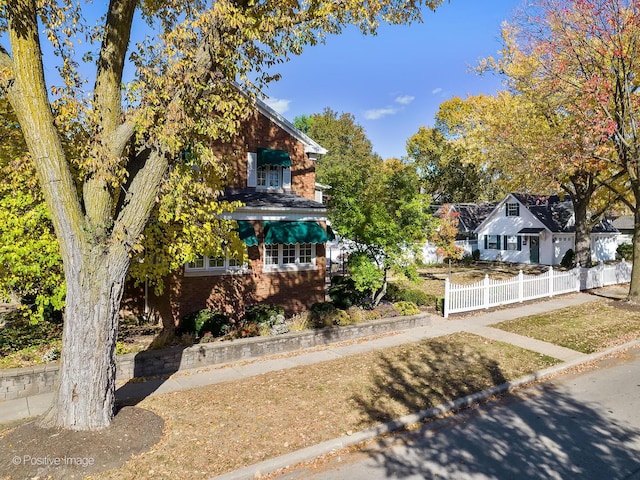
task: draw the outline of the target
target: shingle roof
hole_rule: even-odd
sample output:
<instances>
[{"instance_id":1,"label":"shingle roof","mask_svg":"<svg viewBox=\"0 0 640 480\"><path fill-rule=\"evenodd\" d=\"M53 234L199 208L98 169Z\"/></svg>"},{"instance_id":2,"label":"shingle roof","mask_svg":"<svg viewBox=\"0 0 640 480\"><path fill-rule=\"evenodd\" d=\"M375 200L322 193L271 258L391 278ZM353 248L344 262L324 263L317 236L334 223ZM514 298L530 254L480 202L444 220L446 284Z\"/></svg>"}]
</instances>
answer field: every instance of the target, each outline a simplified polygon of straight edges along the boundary
<instances>
[{"instance_id":1,"label":"shingle roof","mask_svg":"<svg viewBox=\"0 0 640 480\"><path fill-rule=\"evenodd\" d=\"M573 205L570 200L560 200L557 195L546 196L538 195L518 194L514 193L513 196L521 203L547 228L552 232L560 233L564 232L571 233L575 232L575 219ZM591 233L618 233L618 231L608 219L603 219L591 229Z\"/></svg>"},{"instance_id":2,"label":"shingle roof","mask_svg":"<svg viewBox=\"0 0 640 480\"><path fill-rule=\"evenodd\" d=\"M292 193L280 193L262 192L248 189L229 190L219 199L229 201L239 201L243 203L248 207L259 208L281 208L302 209L325 210L327 205L296 195Z\"/></svg>"}]
</instances>

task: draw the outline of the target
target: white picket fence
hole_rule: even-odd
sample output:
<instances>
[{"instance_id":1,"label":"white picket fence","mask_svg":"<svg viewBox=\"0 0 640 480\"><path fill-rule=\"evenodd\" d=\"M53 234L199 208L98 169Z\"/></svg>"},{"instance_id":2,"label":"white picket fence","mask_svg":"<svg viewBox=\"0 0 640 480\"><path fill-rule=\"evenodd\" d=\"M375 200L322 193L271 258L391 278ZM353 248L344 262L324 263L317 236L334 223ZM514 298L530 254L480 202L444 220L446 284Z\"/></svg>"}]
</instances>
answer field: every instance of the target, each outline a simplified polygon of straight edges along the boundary
<instances>
[{"instance_id":1,"label":"white picket fence","mask_svg":"<svg viewBox=\"0 0 640 480\"><path fill-rule=\"evenodd\" d=\"M468 285L462 285L451 283L449 279L445 279L444 317L448 317L449 314L489 308L507 304L595 288L610 285L629 282L631 277L631 265L623 260L617 264L607 265L602 264L592 268L585 268L577 267L569 271L559 272L550 267L548 271L539 275L528 275L520 271L517 276L503 280L491 280L487 274L481 281Z\"/></svg>"}]
</instances>

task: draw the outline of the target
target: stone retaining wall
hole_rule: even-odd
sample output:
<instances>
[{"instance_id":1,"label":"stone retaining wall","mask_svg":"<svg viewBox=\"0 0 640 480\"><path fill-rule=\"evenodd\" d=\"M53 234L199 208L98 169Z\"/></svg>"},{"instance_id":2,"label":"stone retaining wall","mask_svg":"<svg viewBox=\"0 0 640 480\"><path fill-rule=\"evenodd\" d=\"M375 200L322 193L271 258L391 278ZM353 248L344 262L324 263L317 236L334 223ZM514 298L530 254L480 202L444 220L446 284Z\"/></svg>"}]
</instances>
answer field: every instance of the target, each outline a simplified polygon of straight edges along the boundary
<instances>
[{"instance_id":1,"label":"stone retaining wall","mask_svg":"<svg viewBox=\"0 0 640 480\"><path fill-rule=\"evenodd\" d=\"M230 341L199 344L188 347L179 347L121 355L117 356L117 381L121 383L133 378L169 375L181 370L204 367L209 365L220 364L297 350L389 332L430 325L432 320L429 315L420 314L412 316L383 319L346 326L296 332L270 337L254 337ZM40 366L0 370L0 402L45 393L51 391L58 372L58 363Z\"/></svg>"}]
</instances>

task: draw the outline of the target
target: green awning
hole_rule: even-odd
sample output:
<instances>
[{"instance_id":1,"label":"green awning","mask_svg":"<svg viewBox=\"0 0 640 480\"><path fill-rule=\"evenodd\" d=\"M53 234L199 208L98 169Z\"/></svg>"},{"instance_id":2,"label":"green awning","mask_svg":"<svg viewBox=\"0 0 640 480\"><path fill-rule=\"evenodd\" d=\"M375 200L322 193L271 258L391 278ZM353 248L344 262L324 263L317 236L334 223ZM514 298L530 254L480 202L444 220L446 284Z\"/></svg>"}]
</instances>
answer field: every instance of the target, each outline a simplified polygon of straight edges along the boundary
<instances>
[{"instance_id":1,"label":"green awning","mask_svg":"<svg viewBox=\"0 0 640 480\"><path fill-rule=\"evenodd\" d=\"M258 239L255 233L254 227L250 222L246 221L237 221L238 225L238 229L240 240L241 238L248 247L259 245L258 244Z\"/></svg>"},{"instance_id":2,"label":"green awning","mask_svg":"<svg viewBox=\"0 0 640 480\"><path fill-rule=\"evenodd\" d=\"M265 239L264 244L281 244L312 243L319 244L327 242L330 239L324 229L317 222L307 222L303 221L291 222L284 221L280 222L276 221L268 221L264 223Z\"/></svg>"},{"instance_id":3,"label":"green awning","mask_svg":"<svg viewBox=\"0 0 640 480\"><path fill-rule=\"evenodd\" d=\"M268 164L271 165L277 165L285 167L290 167L292 163L289 153L285 151L281 150L258 148L257 151L257 165L260 166Z\"/></svg>"}]
</instances>

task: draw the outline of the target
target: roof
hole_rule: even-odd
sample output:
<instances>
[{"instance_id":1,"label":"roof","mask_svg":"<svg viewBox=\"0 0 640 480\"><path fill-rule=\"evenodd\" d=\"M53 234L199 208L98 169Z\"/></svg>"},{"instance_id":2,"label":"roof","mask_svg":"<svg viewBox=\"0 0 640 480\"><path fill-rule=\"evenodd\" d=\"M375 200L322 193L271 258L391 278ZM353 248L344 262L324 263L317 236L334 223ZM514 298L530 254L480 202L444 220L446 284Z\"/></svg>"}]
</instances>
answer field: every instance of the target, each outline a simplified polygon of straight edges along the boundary
<instances>
[{"instance_id":1,"label":"roof","mask_svg":"<svg viewBox=\"0 0 640 480\"><path fill-rule=\"evenodd\" d=\"M614 219L612 222L613 226L619 230L634 230L634 219L633 215L624 215Z\"/></svg>"},{"instance_id":2,"label":"roof","mask_svg":"<svg viewBox=\"0 0 640 480\"><path fill-rule=\"evenodd\" d=\"M242 202L246 207L263 209L268 208L306 210L314 210L320 213L326 211L326 205L300 196L292 193L280 193L264 192L247 189L236 189L225 192L219 199L232 202L237 201Z\"/></svg>"},{"instance_id":3,"label":"roof","mask_svg":"<svg viewBox=\"0 0 640 480\"><path fill-rule=\"evenodd\" d=\"M258 98L255 99L257 110L267 117L281 128L302 143L305 147L305 153L313 153L323 155L327 153L327 150L297 128L289 121L284 117L270 107L263 101Z\"/></svg>"},{"instance_id":4,"label":"roof","mask_svg":"<svg viewBox=\"0 0 640 480\"><path fill-rule=\"evenodd\" d=\"M569 200L562 200L556 195L533 195L512 193L511 195L527 208L546 228L555 233L571 233L575 232L575 216L572 202ZM593 233L618 233L618 231L608 219L603 219L594 226L591 231Z\"/></svg>"},{"instance_id":5,"label":"roof","mask_svg":"<svg viewBox=\"0 0 640 480\"><path fill-rule=\"evenodd\" d=\"M453 211L459 214L458 230L462 232L473 232L491 213L495 208L497 204L496 202L488 202L484 203L460 203L450 204ZM439 217L442 213L444 206L439 206L435 212L434 215Z\"/></svg>"}]
</instances>

